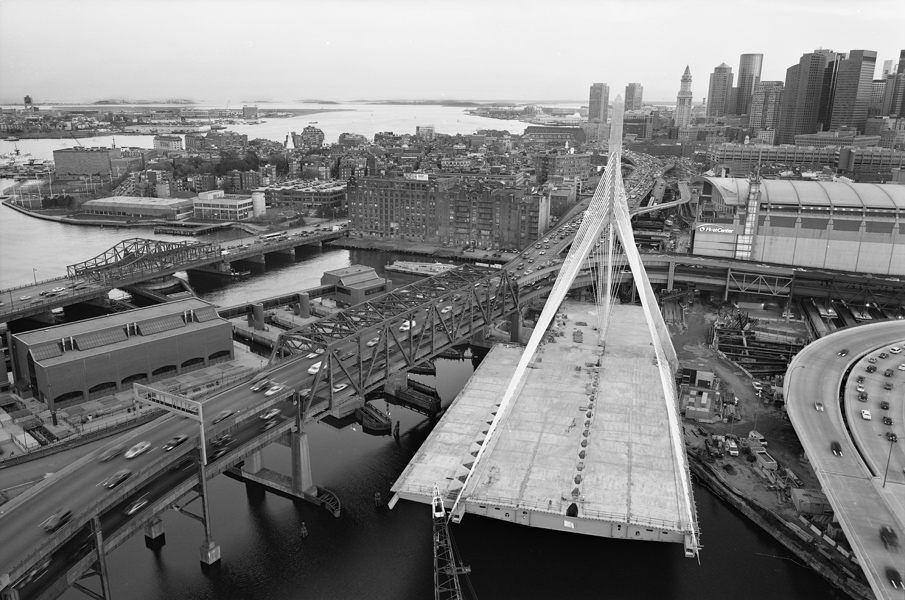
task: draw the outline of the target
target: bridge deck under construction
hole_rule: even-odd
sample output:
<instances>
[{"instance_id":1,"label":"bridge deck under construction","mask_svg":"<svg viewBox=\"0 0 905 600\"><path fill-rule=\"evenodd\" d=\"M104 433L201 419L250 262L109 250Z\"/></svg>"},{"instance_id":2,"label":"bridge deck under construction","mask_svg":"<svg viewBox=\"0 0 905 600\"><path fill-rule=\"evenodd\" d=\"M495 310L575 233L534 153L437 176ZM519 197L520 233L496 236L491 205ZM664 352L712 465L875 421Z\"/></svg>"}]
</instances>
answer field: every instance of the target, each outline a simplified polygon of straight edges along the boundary
<instances>
[{"instance_id":1,"label":"bridge deck under construction","mask_svg":"<svg viewBox=\"0 0 905 600\"><path fill-rule=\"evenodd\" d=\"M682 518L691 499L684 498L679 478L686 476L672 452L670 437L676 428L670 427L647 325L640 306L615 305L604 353L600 344L595 305L566 301L561 306L554 324L495 433L464 495L467 512L538 527L609 537L681 542L693 526ZM443 492L455 489L461 466L475 452L475 442L487 428L523 351L519 345L495 346L392 488L400 498L429 503L434 484Z\"/></svg>"}]
</instances>

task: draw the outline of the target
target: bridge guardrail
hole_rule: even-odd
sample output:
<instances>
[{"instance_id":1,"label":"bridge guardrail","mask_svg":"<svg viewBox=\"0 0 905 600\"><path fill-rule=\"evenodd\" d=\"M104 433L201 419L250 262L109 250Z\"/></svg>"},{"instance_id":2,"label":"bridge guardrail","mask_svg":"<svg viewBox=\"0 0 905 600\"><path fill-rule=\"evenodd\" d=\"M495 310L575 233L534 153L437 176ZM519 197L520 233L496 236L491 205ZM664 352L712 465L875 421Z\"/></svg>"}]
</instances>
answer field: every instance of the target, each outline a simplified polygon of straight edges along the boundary
<instances>
[{"instance_id":1,"label":"bridge guardrail","mask_svg":"<svg viewBox=\"0 0 905 600\"><path fill-rule=\"evenodd\" d=\"M24 284L0 290L0 295L7 292L30 287L34 287L37 285L59 281L72 281L68 276L59 276L53 278L40 280L31 284Z\"/></svg>"}]
</instances>

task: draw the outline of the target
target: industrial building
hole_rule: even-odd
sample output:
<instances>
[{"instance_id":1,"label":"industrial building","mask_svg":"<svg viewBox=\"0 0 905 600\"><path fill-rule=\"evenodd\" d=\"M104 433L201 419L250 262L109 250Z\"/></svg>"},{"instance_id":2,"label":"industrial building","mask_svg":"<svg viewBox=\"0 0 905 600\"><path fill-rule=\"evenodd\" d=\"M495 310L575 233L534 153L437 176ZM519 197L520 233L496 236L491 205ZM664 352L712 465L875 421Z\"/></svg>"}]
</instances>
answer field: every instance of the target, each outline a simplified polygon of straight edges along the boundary
<instances>
[{"instance_id":1,"label":"industrial building","mask_svg":"<svg viewBox=\"0 0 905 600\"><path fill-rule=\"evenodd\" d=\"M229 322L219 317L216 308L207 302L192 298L28 332L11 335L10 353L15 385L21 394L30 394L46 403L51 410L106 396L130 388L132 384L152 382L233 358L232 328Z\"/></svg>"},{"instance_id":2,"label":"industrial building","mask_svg":"<svg viewBox=\"0 0 905 600\"><path fill-rule=\"evenodd\" d=\"M900 224L905 218L905 186L816 181L766 180L759 183L759 190L749 199L750 181L738 178L699 177L691 182L699 190L696 222L692 239L692 253L702 255L879 275L905 275L905 230Z\"/></svg>"},{"instance_id":3,"label":"industrial building","mask_svg":"<svg viewBox=\"0 0 905 600\"><path fill-rule=\"evenodd\" d=\"M164 219L177 220L190 218L193 214L193 203L192 199L176 198L161 198L130 196L114 196L85 202L81 208L82 212L89 214L130 218Z\"/></svg>"},{"instance_id":4,"label":"industrial building","mask_svg":"<svg viewBox=\"0 0 905 600\"><path fill-rule=\"evenodd\" d=\"M373 268L360 265L352 265L348 267L324 272L321 278L321 285L334 285L336 289L334 298L339 306L352 306L367 301L375 295L386 293L392 290L392 284L390 280L379 277Z\"/></svg>"}]
</instances>

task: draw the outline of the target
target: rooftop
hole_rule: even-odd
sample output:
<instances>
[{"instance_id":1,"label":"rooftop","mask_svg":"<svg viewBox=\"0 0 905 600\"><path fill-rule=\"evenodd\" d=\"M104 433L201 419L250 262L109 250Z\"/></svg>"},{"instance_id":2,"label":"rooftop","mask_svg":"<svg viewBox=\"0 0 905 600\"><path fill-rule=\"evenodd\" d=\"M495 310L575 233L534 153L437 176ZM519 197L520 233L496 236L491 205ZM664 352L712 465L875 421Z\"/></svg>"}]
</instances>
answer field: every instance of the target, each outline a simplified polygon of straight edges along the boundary
<instances>
[{"instance_id":1,"label":"rooftop","mask_svg":"<svg viewBox=\"0 0 905 600\"><path fill-rule=\"evenodd\" d=\"M115 205L126 207L129 206L137 206L146 207L150 206L165 207L171 207L192 206L192 200L183 198L162 198L146 197L124 196L112 196L110 197L87 201L82 205L83 207Z\"/></svg>"},{"instance_id":2,"label":"rooftop","mask_svg":"<svg viewBox=\"0 0 905 600\"><path fill-rule=\"evenodd\" d=\"M817 181L777 180L768 179L761 182L761 203L784 205L815 206L832 206L856 208L893 209L905 210L905 186L893 184L877 184ZM736 178L700 177L692 179L692 183L704 181L711 183L729 205L744 203L747 197L749 184L748 179Z\"/></svg>"}]
</instances>

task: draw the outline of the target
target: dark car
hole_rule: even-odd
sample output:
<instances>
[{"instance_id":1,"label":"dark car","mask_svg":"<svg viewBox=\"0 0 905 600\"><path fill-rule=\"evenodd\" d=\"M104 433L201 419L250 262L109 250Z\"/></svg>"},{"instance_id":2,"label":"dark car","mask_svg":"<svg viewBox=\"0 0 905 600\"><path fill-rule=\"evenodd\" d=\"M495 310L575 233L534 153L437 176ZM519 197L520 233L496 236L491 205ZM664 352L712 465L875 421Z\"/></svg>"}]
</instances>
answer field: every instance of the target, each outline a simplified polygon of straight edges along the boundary
<instances>
[{"instance_id":1,"label":"dark car","mask_svg":"<svg viewBox=\"0 0 905 600\"><path fill-rule=\"evenodd\" d=\"M255 392L259 392L264 390L273 385L272 381L268 379L263 379L251 387L251 391Z\"/></svg>"},{"instance_id":2,"label":"dark car","mask_svg":"<svg viewBox=\"0 0 905 600\"><path fill-rule=\"evenodd\" d=\"M893 388L893 384L890 382L886 382L884 385L884 389L887 390L892 390Z\"/></svg>"},{"instance_id":3,"label":"dark car","mask_svg":"<svg viewBox=\"0 0 905 600\"><path fill-rule=\"evenodd\" d=\"M103 452L99 458L99 462L106 462L114 458L123 452L125 446L121 445L117 445L110 448Z\"/></svg>"},{"instance_id":4,"label":"dark car","mask_svg":"<svg viewBox=\"0 0 905 600\"><path fill-rule=\"evenodd\" d=\"M891 369L886 369L884 372L884 376L888 377L892 377L894 373L895 372Z\"/></svg>"},{"instance_id":5,"label":"dark car","mask_svg":"<svg viewBox=\"0 0 905 600\"><path fill-rule=\"evenodd\" d=\"M845 349L841 349L838 353L837 352L838 356L843 357L847 356L849 352L849 350L844 348Z\"/></svg>"},{"instance_id":6,"label":"dark car","mask_svg":"<svg viewBox=\"0 0 905 600\"><path fill-rule=\"evenodd\" d=\"M896 550L899 544L896 532L890 526L882 526L880 529L880 535L885 547L889 550Z\"/></svg>"},{"instance_id":7,"label":"dark car","mask_svg":"<svg viewBox=\"0 0 905 600\"><path fill-rule=\"evenodd\" d=\"M266 431L274 427L280 423L280 419L271 419L264 423L260 428L260 432Z\"/></svg>"},{"instance_id":8,"label":"dark car","mask_svg":"<svg viewBox=\"0 0 905 600\"><path fill-rule=\"evenodd\" d=\"M54 532L70 520L72 516L72 511L68 509L61 509L53 514L44 524L44 530L48 532Z\"/></svg>"},{"instance_id":9,"label":"dark car","mask_svg":"<svg viewBox=\"0 0 905 600\"><path fill-rule=\"evenodd\" d=\"M126 468L122 470L118 471L112 476L106 480L104 484L106 488L111 489L115 488L131 476L132 472Z\"/></svg>"},{"instance_id":10,"label":"dark car","mask_svg":"<svg viewBox=\"0 0 905 600\"><path fill-rule=\"evenodd\" d=\"M886 359L890 355L885 352L882 352L877 356L881 359Z\"/></svg>"},{"instance_id":11,"label":"dark car","mask_svg":"<svg viewBox=\"0 0 905 600\"><path fill-rule=\"evenodd\" d=\"M209 461L214 461L220 458L229 452L229 448L223 447L219 448L209 455Z\"/></svg>"},{"instance_id":12,"label":"dark car","mask_svg":"<svg viewBox=\"0 0 905 600\"><path fill-rule=\"evenodd\" d=\"M886 410L890 409L889 408L889 403L885 401L881 401L883 402L880 402L880 408Z\"/></svg>"},{"instance_id":13,"label":"dark car","mask_svg":"<svg viewBox=\"0 0 905 600\"><path fill-rule=\"evenodd\" d=\"M891 585L896 589L905 589L905 584L900 573L896 569L888 566L885 570L885 574Z\"/></svg>"},{"instance_id":14,"label":"dark car","mask_svg":"<svg viewBox=\"0 0 905 600\"><path fill-rule=\"evenodd\" d=\"M884 416L882 419L884 425L891 426L893 425L893 421L890 417Z\"/></svg>"},{"instance_id":15,"label":"dark car","mask_svg":"<svg viewBox=\"0 0 905 600\"><path fill-rule=\"evenodd\" d=\"M897 436L896 434L891 432L887 432L885 435L887 440L891 442L897 442Z\"/></svg>"},{"instance_id":16,"label":"dark car","mask_svg":"<svg viewBox=\"0 0 905 600\"><path fill-rule=\"evenodd\" d=\"M836 456L843 456L841 446L839 442L835 441L831 442L831 449L832 453Z\"/></svg>"},{"instance_id":17,"label":"dark car","mask_svg":"<svg viewBox=\"0 0 905 600\"><path fill-rule=\"evenodd\" d=\"M858 400L862 402L866 402L868 399L868 394L865 392L860 392L858 395Z\"/></svg>"},{"instance_id":18,"label":"dark car","mask_svg":"<svg viewBox=\"0 0 905 600\"><path fill-rule=\"evenodd\" d=\"M858 383L862 383L865 381L865 377L863 375L859 375L856 379L857 384Z\"/></svg>"},{"instance_id":19,"label":"dark car","mask_svg":"<svg viewBox=\"0 0 905 600\"><path fill-rule=\"evenodd\" d=\"M876 372L877 368L876 366L871 364L866 367L866 371L869 373L873 373Z\"/></svg>"},{"instance_id":20,"label":"dark car","mask_svg":"<svg viewBox=\"0 0 905 600\"><path fill-rule=\"evenodd\" d=\"M187 440L187 435L177 435L168 441L162 448L166 451L170 451L177 447L183 443Z\"/></svg>"},{"instance_id":21,"label":"dark car","mask_svg":"<svg viewBox=\"0 0 905 600\"><path fill-rule=\"evenodd\" d=\"M226 445L232 440L232 435L225 433L211 440L212 445L215 447L219 446Z\"/></svg>"}]
</instances>

